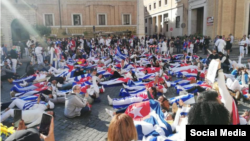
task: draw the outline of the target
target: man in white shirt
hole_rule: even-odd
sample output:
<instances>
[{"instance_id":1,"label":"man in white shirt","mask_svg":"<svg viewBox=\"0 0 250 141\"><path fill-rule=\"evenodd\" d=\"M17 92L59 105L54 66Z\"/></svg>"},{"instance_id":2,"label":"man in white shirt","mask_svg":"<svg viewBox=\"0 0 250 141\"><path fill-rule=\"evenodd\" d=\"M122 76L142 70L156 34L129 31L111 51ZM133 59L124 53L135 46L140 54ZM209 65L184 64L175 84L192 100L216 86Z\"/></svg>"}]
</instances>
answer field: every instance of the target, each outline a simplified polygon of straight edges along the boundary
<instances>
[{"instance_id":1,"label":"man in white shirt","mask_svg":"<svg viewBox=\"0 0 250 141\"><path fill-rule=\"evenodd\" d=\"M226 46L226 42L222 39L222 36L219 36L219 39L216 41L215 46L217 46L218 52L220 52L224 53L224 47Z\"/></svg>"},{"instance_id":2,"label":"man in white shirt","mask_svg":"<svg viewBox=\"0 0 250 141\"><path fill-rule=\"evenodd\" d=\"M43 48L39 46L39 43L38 45L35 49L35 53L37 57L37 60L38 64L42 64L43 62L43 58L42 54Z\"/></svg>"}]
</instances>

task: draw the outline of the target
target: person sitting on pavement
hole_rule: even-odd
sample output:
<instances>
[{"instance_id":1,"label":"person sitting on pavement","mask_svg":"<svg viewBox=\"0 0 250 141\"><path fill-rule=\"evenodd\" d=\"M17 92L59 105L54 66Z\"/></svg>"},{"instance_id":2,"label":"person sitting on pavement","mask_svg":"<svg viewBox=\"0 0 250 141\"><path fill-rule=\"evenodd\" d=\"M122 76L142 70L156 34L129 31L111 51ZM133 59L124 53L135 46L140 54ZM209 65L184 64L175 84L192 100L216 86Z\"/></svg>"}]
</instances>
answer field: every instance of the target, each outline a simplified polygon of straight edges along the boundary
<instances>
[{"instance_id":1,"label":"person sitting on pavement","mask_svg":"<svg viewBox=\"0 0 250 141\"><path fill-rule=\"evenodd\" d=\"M87 92L84 97L80 95L81 89L81 87L77 85L75 85L74 87L73 85L72 92L70 94L66 95L65 100L65 104L64 115L69 118L73 118L79 116L81 116L81 114L87 111L91 111L90 107L87 100L88 94Z\"/></svg>"},{"instance_id":2,"label":"person sitting on pavement","mask_svg":"<svg viewBox=\"0 0 250 141\"><path fill-rule=\"evenodd\" d=\"M1 80L6 80L7 79L11 84L14 78L15 80L18 76L19 77L16 73L13 72L9 66L7 61L4 61L4 64L1 64Z\"/></svg>"}]
</instances>

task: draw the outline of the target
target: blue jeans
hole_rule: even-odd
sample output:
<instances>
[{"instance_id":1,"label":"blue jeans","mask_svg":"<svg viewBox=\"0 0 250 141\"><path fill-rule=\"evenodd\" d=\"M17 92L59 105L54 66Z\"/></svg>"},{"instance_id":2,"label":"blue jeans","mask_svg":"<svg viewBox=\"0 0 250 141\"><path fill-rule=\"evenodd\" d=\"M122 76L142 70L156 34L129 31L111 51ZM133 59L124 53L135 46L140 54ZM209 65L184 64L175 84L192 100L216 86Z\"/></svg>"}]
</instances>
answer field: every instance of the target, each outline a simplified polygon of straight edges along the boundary
<instances>
[{"instance_id":1,"label":"blue jeans","mask_svg":"<svg viewBox=\"0 0 250 141\"><path fill-rule=\"evenodd\" d=\"M89 107L87 106L85 106L85 107L81 109L81 114L83 114L90 111Z\"/></svg>"},{"instance_id":2,"label":"blue jeans","mask_svg":"<svg viewBox=\"0 0 250 141\"><path fill-rule=\"evenodd\" d=\"M177 53L181 53L181 46L177 46Z\"/></svg>"}]
</instances>

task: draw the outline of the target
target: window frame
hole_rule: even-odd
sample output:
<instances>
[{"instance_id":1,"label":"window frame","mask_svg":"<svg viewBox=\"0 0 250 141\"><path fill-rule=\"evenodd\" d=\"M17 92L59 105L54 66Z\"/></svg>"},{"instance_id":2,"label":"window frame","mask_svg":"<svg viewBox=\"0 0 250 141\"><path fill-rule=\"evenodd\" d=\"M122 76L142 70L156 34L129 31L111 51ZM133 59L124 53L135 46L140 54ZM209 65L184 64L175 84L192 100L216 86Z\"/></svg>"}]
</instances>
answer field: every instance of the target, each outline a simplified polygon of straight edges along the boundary
<instances>
[{"instance_id":1,"label":"window frame","mask_svg":"<svg viewBox=\"0 0 250 141\"><path fill-rule=\"evenodd\" d=\"M168 0L165 0L165 5L169 4L168 3Z\"/></svg>"},{"instance_id":2,"label":"window frame","mask_svg":"<svg viewBox=\"0 0 250 141\"><path fill-rule=\"evenodd\" d=\"M145 33L147 33L147 27L145 27Z\"/></svg>"},{"instance_id":3,"label":"window frame","mask_svg":"<svg viewBox=\"0 0 250 141\"><path fill-rule=\"evenodd\" d=\"M156 2L154 2L154 9L156 9L157 5L156 7Z\"/></svg>"},{"instance_id":4,"label":"window frame","mask_svg":"<svg viewBox=\"0 0 250 141\"><path fill-rule=\"evenodd\" d=\"M132 23L132 21L131 14L127 13L123 13L125 14L122 14L122 25L126 25L128 24L124 24L124 15L129 15L129 24L127 25L131 25Z\"/></svg>"},{"instance_id":5,"label":"window frame","mask_svg":"<svg viewBox=\"0 0 250 141\"><path fill-rule=\"evenodd\" d=\"M162 5L162 1L160 0L158 2L159 7L163 6Z\"/></svg>"},{"instance_id":6,"label":"window frame","mask_svg":"<svg viewBox=\"0 0 250 141\"><path fill-rule=\"evenodd\" d=\"M97 13L97 25L104 26L104 25L100 25L99 22L99 15L105 15L105 25L109 25L108 24L107 21L107 14L105 13Z\"/></svg>"},{"instance_id":7,"label":"window frame","mask_svg":"<svg viewBox=\"0 0 250 141\"><path fill-rule=\"evenodd\" d=\"M82 26L83 25L82 22L82 14L80 13L73 13L71 14L72 20L71 18L72 22L72 25L75 26ZM81 24L79 25L74 25L74 15L80 15L80 20Z\"/></svg>"},{"instance_id":8,"label":"window frame","mask_svg":"<svg viewBox=\"0 0 250 141\"><path fill-rule=\"evenodd\" d=\"M149 6L149 10L151 11L152 7L151 8L151 3Z\"/></svg>"},{"instance_id":9,"label":"window frame","mask_svg":"<svg viewBox=\"0 0 250 141\"><path fill-rule=\"evenodd\" d=\"M176 23L175 27L178 28L180 28L180 24L181 20L180 16L177 16L176 17ZM179 22L178 20L179 23L177 25L177 18L179 17Z\"/></svg>"},{"instance_id":10,"label":"window frame","mask_svg":"<svg viewBox=\"0 0 250 141\"><path fill-rule=\"evenodd\" d=\"M52 18L53 24L48 26L54 26L55 26L55 20L54 13L44 13L43 16L43 20L44 26L47 26L46 23L45 19L45 15L52 15Z\"/></svg>"}]
</instances>

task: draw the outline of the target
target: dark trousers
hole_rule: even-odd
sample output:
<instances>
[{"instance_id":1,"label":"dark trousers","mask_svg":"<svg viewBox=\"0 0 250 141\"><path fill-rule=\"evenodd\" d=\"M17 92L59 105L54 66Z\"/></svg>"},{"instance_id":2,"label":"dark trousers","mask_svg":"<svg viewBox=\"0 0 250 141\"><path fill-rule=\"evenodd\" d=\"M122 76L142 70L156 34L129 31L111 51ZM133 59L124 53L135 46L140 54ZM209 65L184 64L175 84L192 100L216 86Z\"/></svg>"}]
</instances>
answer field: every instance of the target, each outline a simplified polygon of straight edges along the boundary
<instances>
[{"instance_id":1,"label":"dark trousers","mask_svg":"<svg viewBox=\"0 0 250 141\"><path fill-rule=\"evenodd\" d=\"M208 45L204 45L204 54L206 55L208 53L207 48L208 50Z\"/></svg>"},{"instance_id":2,"label":"dark trousers","mask_svg":"<svg viewBox=\"0 0 250 141\"><path fill-rule=\"evenodd\" d=\"M12 103L10 102L6 102L1 104L1 109L2 111L6 109L7 107L8 109L8 106Z\"/></svg>"},{"instance_id":3,"label":"dark trousers","mask_svg":"<svg viewBox=\"0 0 250 141\"><path fill-rule=\"evenodd\" d=\"M116 111L116 114L122 113L126 113L124 112L126 111L128 107L125 107Z\"/></svg>"},{"instance_id":4,"label":"dark trousers","mask_svg":"<svg viewBox=\"0 0 250 141\"><path fill-rule=\"evenodd\" d=\"M181 46L179 44L177 47L177 53L181 53Z\"/></svg>"}]
</instances>

